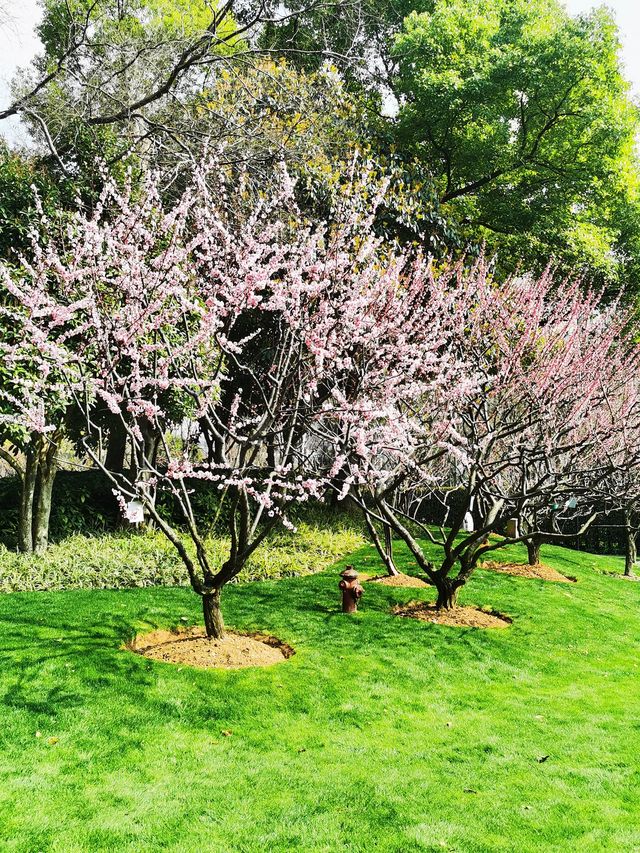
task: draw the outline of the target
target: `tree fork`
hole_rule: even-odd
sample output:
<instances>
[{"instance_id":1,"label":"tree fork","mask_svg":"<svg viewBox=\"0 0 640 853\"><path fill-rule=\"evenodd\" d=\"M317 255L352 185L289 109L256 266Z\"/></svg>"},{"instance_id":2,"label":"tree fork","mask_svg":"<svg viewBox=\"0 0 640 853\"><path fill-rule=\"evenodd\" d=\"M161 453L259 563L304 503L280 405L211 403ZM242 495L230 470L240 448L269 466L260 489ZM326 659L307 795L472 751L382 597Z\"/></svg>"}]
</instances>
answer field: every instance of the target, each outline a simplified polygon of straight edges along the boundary
<instances>
[{"instance_id":1,"label":"tree fork","mask_svg":"<svg viewBox=\"0 0 640 853\"><path fill-rule=\"evenodd\" d=\"M437 594L436 605L436 609L441 610L450 610L456 607L459 590L463 584L445 577L446 578L439 578L436 582Z\"/></svg>"},{"instance_id":2,"label":"tree fork","mask_svg":"<svg viewBox=\"0 0 640 853\"><path fill-rule=\"evenodd\" d=\"M395 564L393 556L393 541L391 528L388 523L383 522L384 532L384 547L381 541L378 532L372 519L369 513L365 508L363 512L367 529L379 555L383 562L389 576L398 576L399 572Z\"/></svg>"}]
</instances>

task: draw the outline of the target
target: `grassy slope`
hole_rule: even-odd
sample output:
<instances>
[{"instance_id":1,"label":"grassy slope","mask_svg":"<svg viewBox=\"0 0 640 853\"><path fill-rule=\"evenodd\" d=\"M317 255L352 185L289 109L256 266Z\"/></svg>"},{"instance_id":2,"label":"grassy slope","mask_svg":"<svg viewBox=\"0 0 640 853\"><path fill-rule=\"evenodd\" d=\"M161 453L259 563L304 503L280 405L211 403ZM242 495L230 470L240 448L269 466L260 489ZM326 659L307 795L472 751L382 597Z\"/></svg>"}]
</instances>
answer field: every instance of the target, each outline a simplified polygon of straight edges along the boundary
<instances>
[{"instance_id":1,"label":"grassy slope","mask_svg":"<svg viewBox=\"0 0 640 853\"><path fill-rule=\"evenodd\" d=\"M552 584L478 571L462 601L489 604L514 616L513 627L501 631L455 630L393 617L387 614L392 603L432 594L419 590L367 586L362 611L352 618L337 613L336 567L321 575L235 587L226 593L226 621L238 627L268 630L295 645L296 657L271 669L207 673L150 662L118 648L136 629L198 619L198 602L188 590L163 588L6 595L0 598L0 850L5 851L270 851L594 851L640 850L640 697L637 690L640 640L639 586L594 572L619 565L614 559L548 548L544 560L581 579L577 585ZM373 553L364 547L355 560L363 568L373 568Z\"/></svg>"}]
</instances>

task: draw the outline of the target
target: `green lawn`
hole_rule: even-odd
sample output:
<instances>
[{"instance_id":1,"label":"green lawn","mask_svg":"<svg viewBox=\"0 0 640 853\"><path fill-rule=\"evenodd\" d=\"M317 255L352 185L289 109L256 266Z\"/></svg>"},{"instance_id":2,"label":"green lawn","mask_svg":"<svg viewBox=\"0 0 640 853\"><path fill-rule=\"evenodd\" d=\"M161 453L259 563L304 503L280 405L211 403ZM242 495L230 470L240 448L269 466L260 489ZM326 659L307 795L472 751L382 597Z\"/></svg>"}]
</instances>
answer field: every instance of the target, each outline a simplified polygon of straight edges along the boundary
<instances>
[{"instance_id":1,"label":"green lawn","mask_svg":"<svg viewBox=\"0 0 640 853\"><path fill-rule=\"evenodd\" d=\"M579 579L578 585L553 584L479 571L461 598L507 612L515 621L507 630L452 629L390 616L392 604L432 595L432 591L367 586L361 612L353 618L338 614L337 566L319 575L233 586L224 596L225 615L230 626L267 631L293 644L297 653L290 661L268 669L228 672L200 671L151 662L119 648L140 628L199 620L199 602L189 590L176 588L20 593L0 596L0 851L119 851L247 851L544 851L640 851L640 586L599 573L621 567L621 561L548 547L544 560ZM368 571L375 567L372 552L364 547L349 559Z\"/></svg>"}]
</instances>

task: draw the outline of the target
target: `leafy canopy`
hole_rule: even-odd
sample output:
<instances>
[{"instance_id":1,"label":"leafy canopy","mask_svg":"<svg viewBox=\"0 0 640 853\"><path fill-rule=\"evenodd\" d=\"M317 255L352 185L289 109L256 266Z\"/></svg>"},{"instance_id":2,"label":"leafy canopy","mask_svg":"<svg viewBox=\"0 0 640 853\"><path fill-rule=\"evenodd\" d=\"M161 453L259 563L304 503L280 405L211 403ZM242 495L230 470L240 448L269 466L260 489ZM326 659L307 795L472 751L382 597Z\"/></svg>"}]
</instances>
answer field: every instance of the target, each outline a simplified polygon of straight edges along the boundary
<instances>
[{"instance_id":1,"label":"leafy canopy","mask_svg":"<svg viewBox=\"0 0 640 853\"><path fill-rule=\"evenodd\" d=\"M551 252L557 254L567 266L582 266L608 283L620 278L628 261L623 250L624 234L618 220L637 203L638 168L633 147L639 119L620 69L618 34L610 13L604 9L573 19L553 0L437 0L432 11L410 13L395 38L392 53L398 65L397 90L401 99L397 135L399 143L431 165L437 178L441 203L466 229L468 238L485 239L491 248L500 249L502 264L535 266Z\"/></svg>"}]
</instances>

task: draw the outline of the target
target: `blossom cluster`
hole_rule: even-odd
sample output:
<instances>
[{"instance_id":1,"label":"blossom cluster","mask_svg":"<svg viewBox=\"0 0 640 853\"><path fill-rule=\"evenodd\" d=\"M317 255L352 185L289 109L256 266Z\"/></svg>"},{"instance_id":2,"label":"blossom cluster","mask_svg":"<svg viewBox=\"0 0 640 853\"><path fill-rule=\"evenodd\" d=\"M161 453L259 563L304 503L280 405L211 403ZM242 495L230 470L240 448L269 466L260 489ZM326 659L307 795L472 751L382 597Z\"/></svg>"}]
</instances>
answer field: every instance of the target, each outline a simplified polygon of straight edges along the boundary
<instances>
[{"instance_id":1,"label":"blossom cluster","mask_svg":"<svg viewBox=\"0 0 640 853\"><path fill-rule=\"evenodd\" d=\"M618 305L607 306L575 282L556 287L551 274L498 281L486 259L439 268L417 251L384 245L374 231L374 214L346 198L339 219L325 223L308 223L296 205L293 184L283 171L280 191L239 222L226 213L215 189L215 163L204 163L180 198L168 210L153 173L120 187L109 179L92 213L78 212L63 223L49 222L19 271L0 269L6 295L4 315L21 333L3 337L2 352L9 379L0 388L6 410L29 431L46 432L67 406L78 406L84 415L88 451L102 465L95 441L104 411L120 419L131 447L131 475L118 483L118 494L145 498L151 487L169 489L181 500L189 524L196 525L188 500L190 480L205 479L233 497L241 515L238 530L250 538L261 519L288 519L288 507L336 488L341 498L357 487L371 491L442 489L465 483L483 500L521 502L587 483L588 477L620 463L622 424L629 429L638 409L636 351L625 331L627 318ZM624 434L625 464L630 466L629 435ZM184 441L171 439L186 424Z\"/></svg>"}]
</instances>

